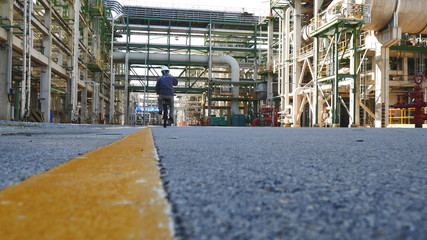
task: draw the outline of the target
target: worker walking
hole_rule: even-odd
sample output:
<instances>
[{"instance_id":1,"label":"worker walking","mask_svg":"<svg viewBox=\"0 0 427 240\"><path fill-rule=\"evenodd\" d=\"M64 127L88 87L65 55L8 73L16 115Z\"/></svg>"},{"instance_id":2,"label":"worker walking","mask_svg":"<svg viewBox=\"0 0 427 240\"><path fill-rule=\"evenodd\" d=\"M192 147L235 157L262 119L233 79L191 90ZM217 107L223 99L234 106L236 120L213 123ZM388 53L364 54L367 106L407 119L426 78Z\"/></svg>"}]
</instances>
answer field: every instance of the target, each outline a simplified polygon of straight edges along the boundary
<instances>
[{"instance_id":1,"label":"worker walking","mask_svg":"<svg viewBox=\"0 0 427 240\"><path fill-rule=\"evenodd\" d=\"M174 110L174 91L173 86L177 86L178 82L176 78L169 74L169 69L166 65L161 68L162 77L161 75L157 80L156 87L156 91L159 96L158 99L158 103L159 113L161 116L163 109L163 100L169 100L170 102L169 120L172 124L173 120Z\"/></svg>"}]
</instances>

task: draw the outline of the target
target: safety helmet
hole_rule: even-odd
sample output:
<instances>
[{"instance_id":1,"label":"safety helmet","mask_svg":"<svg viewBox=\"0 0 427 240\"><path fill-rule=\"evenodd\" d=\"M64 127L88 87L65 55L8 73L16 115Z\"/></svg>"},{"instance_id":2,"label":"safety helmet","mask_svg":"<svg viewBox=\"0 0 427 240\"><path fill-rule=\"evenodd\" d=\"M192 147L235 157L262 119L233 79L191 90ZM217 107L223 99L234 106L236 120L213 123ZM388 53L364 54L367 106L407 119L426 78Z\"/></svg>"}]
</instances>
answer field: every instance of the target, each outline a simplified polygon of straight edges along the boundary
<instances>
[{"instance_id":1,"label":"safety helmet","mask_svg":"<svg viewBox=\"0 0 427 240\"><path fill-rule=\"evenodd\" d=\"M161 71L169 71L169 68L166 66L162 66L161 69Z\"/></svg>"}]
</instances>

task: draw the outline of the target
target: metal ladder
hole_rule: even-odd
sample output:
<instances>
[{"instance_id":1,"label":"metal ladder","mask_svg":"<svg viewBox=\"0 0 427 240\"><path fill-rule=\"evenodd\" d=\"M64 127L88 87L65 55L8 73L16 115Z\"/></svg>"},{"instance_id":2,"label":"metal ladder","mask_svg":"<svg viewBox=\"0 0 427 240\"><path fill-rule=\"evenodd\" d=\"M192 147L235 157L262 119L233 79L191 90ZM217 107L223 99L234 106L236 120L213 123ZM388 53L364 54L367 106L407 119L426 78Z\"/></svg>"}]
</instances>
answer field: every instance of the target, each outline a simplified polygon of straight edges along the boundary
<instances>
[{"instance_id":1,"label":"metal ladder","mask_svg":"<svg viewBox=\"0 0 427 240\"><path fill-rule=\"evenodd\" d=\"M415 59L415 74L419 74L420 73L425 74L425 53L421 52L416 52Z\"/></svg>"}]
</instances>

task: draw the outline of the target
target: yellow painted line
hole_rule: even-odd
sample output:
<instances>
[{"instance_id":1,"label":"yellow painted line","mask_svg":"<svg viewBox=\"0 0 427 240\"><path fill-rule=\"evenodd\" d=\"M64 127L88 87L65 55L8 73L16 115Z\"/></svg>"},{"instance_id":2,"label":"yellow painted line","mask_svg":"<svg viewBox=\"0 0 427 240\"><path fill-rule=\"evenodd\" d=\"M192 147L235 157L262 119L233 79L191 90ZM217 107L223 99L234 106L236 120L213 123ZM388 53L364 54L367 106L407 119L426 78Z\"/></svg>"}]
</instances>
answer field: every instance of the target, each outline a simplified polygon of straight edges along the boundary
<instances>
[{"instance_id":1,"label":"yellow painted line","mask_svg":"<svg viewBox=\"0 0 427 240\"><path fill-rule=\"evenodd\" d=\"M44 173L33 176L18 184L7 188L0 192L0 240L13 239L23 240L28 239L62 239L77 239L82 240L91 239L125 240L123 239L162 240L173 239L173 225L169 215L170 207L165 197L158 167L158 161L150 128L145 128L110 145L98 149L83 155Z\"/></svg>"}]
</instances>

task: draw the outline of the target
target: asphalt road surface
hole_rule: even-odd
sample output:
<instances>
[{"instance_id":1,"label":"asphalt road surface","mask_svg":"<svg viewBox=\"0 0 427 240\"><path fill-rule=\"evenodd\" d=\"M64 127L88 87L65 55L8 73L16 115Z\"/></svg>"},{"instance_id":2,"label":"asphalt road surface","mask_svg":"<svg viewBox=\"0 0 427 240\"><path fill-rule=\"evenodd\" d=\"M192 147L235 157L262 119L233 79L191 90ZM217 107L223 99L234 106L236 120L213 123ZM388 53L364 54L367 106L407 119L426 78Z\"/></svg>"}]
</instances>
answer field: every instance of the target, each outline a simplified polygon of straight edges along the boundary
<instances>
[{"instance_id":1,"label":"asphalt road surface","mask_svg":"<svg viewBox=\"0 0 427 240\"><path fill-rule=\"evenodd\" d=\"M427 240L427 131L423 129L309 128L291 128L173 127L152 129L160 158L164 183L173 209L177 239L213 240L248 239L343 240L347 239L370 240L374 239L389 240Z\"/></svg>"},{"instance_id":2,"label":"asphalt road surface","mask_svg":"<svg viewBox=\"0 0 427 240\"><path fill-rule=\"evenodd\" d=\"M311 128L193 127L153 127L152 131L160 160L159 164L168 199L172 206L176 236L177 240L230 240L234 239L263 240L276 239L293 240L346 240L423 240L427 239L427 129ZM102 125L36 124L0 121L0 189L19 182L28 177L47 170L81 154L111 143L141 129L122 126Z\"/></svg>"}]
</instances>

